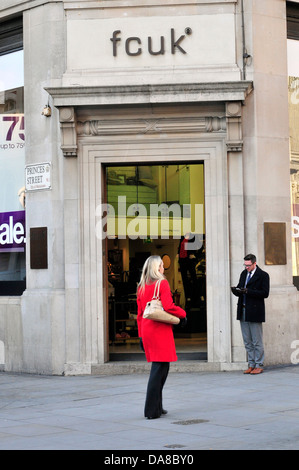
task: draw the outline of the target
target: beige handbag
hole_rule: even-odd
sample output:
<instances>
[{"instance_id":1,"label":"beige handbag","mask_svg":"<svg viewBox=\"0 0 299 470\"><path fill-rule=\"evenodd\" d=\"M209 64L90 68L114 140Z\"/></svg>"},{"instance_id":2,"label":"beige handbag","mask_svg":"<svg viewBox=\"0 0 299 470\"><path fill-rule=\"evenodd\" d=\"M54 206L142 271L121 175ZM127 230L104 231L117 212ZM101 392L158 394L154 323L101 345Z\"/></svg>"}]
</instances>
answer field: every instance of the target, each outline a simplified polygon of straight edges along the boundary
<instances>
[{"instance_id":1,"label":"beige handbag","mask_svg":"<svg viewBox=\"0 0 299 470\"><path fill-rule=\"evenodd\" d=\"M175 324L179 324L180 320L179 318L171 314L164 311L161 301L159 298L160 288L160 284L161 280L158 280L156 283L152 300L146 304L146 307L143 313L143 318L153 320L158 322L167 323L175 325Z\"/></svg>"}]
</instances>

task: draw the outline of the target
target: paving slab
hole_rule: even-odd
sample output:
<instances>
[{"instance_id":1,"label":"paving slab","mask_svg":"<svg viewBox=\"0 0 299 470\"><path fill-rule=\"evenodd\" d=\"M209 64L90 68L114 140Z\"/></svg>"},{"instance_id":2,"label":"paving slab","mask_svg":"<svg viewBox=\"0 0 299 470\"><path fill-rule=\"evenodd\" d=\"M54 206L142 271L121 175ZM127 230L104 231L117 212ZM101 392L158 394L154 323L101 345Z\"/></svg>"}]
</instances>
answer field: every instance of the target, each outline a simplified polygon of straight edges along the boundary
<instances>
[{"instance_id":1,"label":"paving slab","mask_svg":"<svg viewBox=\"0 0 299 470\"><path fill-rule=\"evenodd\" d=\"M143 408L148 377L148 373L134 373L126 375L52 376L0 373L0 450L101 450L103 457L111 458L112 453L143 451L189 453L201 450L299 450L299 365L267 368L260 376L245 375L238 371L226 372L170 372L164 391L164 406L169 413L157 420L148 420L143 417Z\"/></svg>"}]
</instances>

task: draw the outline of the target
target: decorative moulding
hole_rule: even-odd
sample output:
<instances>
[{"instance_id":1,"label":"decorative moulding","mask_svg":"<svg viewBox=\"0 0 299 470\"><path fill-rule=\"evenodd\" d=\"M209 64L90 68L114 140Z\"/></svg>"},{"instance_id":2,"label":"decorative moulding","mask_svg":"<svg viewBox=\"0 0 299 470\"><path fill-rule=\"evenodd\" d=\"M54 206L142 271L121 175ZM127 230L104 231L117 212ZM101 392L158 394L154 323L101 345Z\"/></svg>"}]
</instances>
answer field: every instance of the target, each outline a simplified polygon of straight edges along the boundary
<instances>
[{"instance_id":1,"label":"decorative moulding","mask_svg":"<svg viewBox=\"0 0 299 470\"><path fill-rule=\"evenodd\" d=\"M153 134L158 133L197 132L225 132L226 128L226 117L199 117L185 119L183 118L138 119L98 120L90 120L82 122L78 121L77 124L77 128L78 136L92 136L111 135L115 134L119 135L130 134Z\"/></svg>"},{"instance_id":2,"label":"decorative moulding","mask_svg":"<svg viewBox=\"0 0 299 470\"><path fill-rule=\"evenodd\" d=\"M61 107L59 110L59 117L61 132L61 148L63 152L64 156L68 157L71 156L77 156L77 138L76 121L76 117L75 112L73 107Z\"/></svg>"},{"instance_id":3,"label":"decorative moulding","mask_svg":"<svg viewBox=\"0 0 299 470\"><path fill-rule=\"evenodd\" d=\"M175 133L179 131L190 132L226 132L227 136L226 143L228 152L241 152L243 147L242 134L242 105L246 97L253 89L252 82L246 81L237 82L211 83L164 85L121 86L101 87L69 87L45 88L52 97L54 106L58 107L62 139L61 148L65 157L77 156L77 135L83 136L123 134L168 133ZM92 106L133 104L140 103L146 104L151 103L170 103L172 102L188 103L195 102L226 102L226 115L222 117L197 117L186 120L179 118L108 120L110 121L92 120L78 123L76 119L75 106Z\"/></svg>"}]
</instances>

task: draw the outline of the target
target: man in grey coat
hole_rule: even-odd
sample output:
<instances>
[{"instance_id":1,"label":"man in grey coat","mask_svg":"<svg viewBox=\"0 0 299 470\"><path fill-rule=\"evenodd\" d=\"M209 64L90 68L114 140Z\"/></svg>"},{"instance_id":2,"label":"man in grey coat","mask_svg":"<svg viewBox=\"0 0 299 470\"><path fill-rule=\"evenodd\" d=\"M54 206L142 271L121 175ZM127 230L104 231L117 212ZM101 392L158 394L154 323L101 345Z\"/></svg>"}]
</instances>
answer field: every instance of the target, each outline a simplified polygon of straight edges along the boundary
<instances>
[{"instance_id":1,"label":"man in grey coat","mask_svg":"<svg viewBox=\"0 0 299 470\"><path fill-rule=\"evenodd\" d=\"M241 273L238 285L232 288L233 295L239 296L237 310L237 318L240 322L243 339L248 356L248 369L243 373L253 375L263 373L264 354L263 335L263 329L262 325L265 320L265 304L264 299L269 296L270 284L269 275L257 266L256 262L256 258L254 254L249 254L244 257L244 265L245 269Z\"/></svg>"}]
</instances>

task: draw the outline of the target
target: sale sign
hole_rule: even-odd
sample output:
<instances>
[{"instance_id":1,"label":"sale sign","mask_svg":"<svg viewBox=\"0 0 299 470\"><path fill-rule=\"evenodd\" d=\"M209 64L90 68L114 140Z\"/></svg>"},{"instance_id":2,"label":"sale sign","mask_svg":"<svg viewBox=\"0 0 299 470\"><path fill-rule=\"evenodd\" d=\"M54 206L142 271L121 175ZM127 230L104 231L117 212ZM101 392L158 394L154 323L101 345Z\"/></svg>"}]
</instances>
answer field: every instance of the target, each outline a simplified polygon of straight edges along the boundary
<instances>
[{"instance_id":1,"label":"sale sign","mask_svg":"<svg viewBox=\"0 0 299 470\"><path fill-rule=\"evenodd\" d=\"M25 210L20 211L0 213L0 252L14 252L19 251L23 252L25 247L26 240L25 229Z\"/></svg>"},{"instance_id":2,"label":"sale sign","mask_svg":"<svg viewBox=\"0 0 299 470\"><path fill-rule=\"evenodd\" d=\"M296 239L294 240L299 242L299 204L293 204L293 213L292 220L293 238Z\"/></svg>"}]
</instances>

